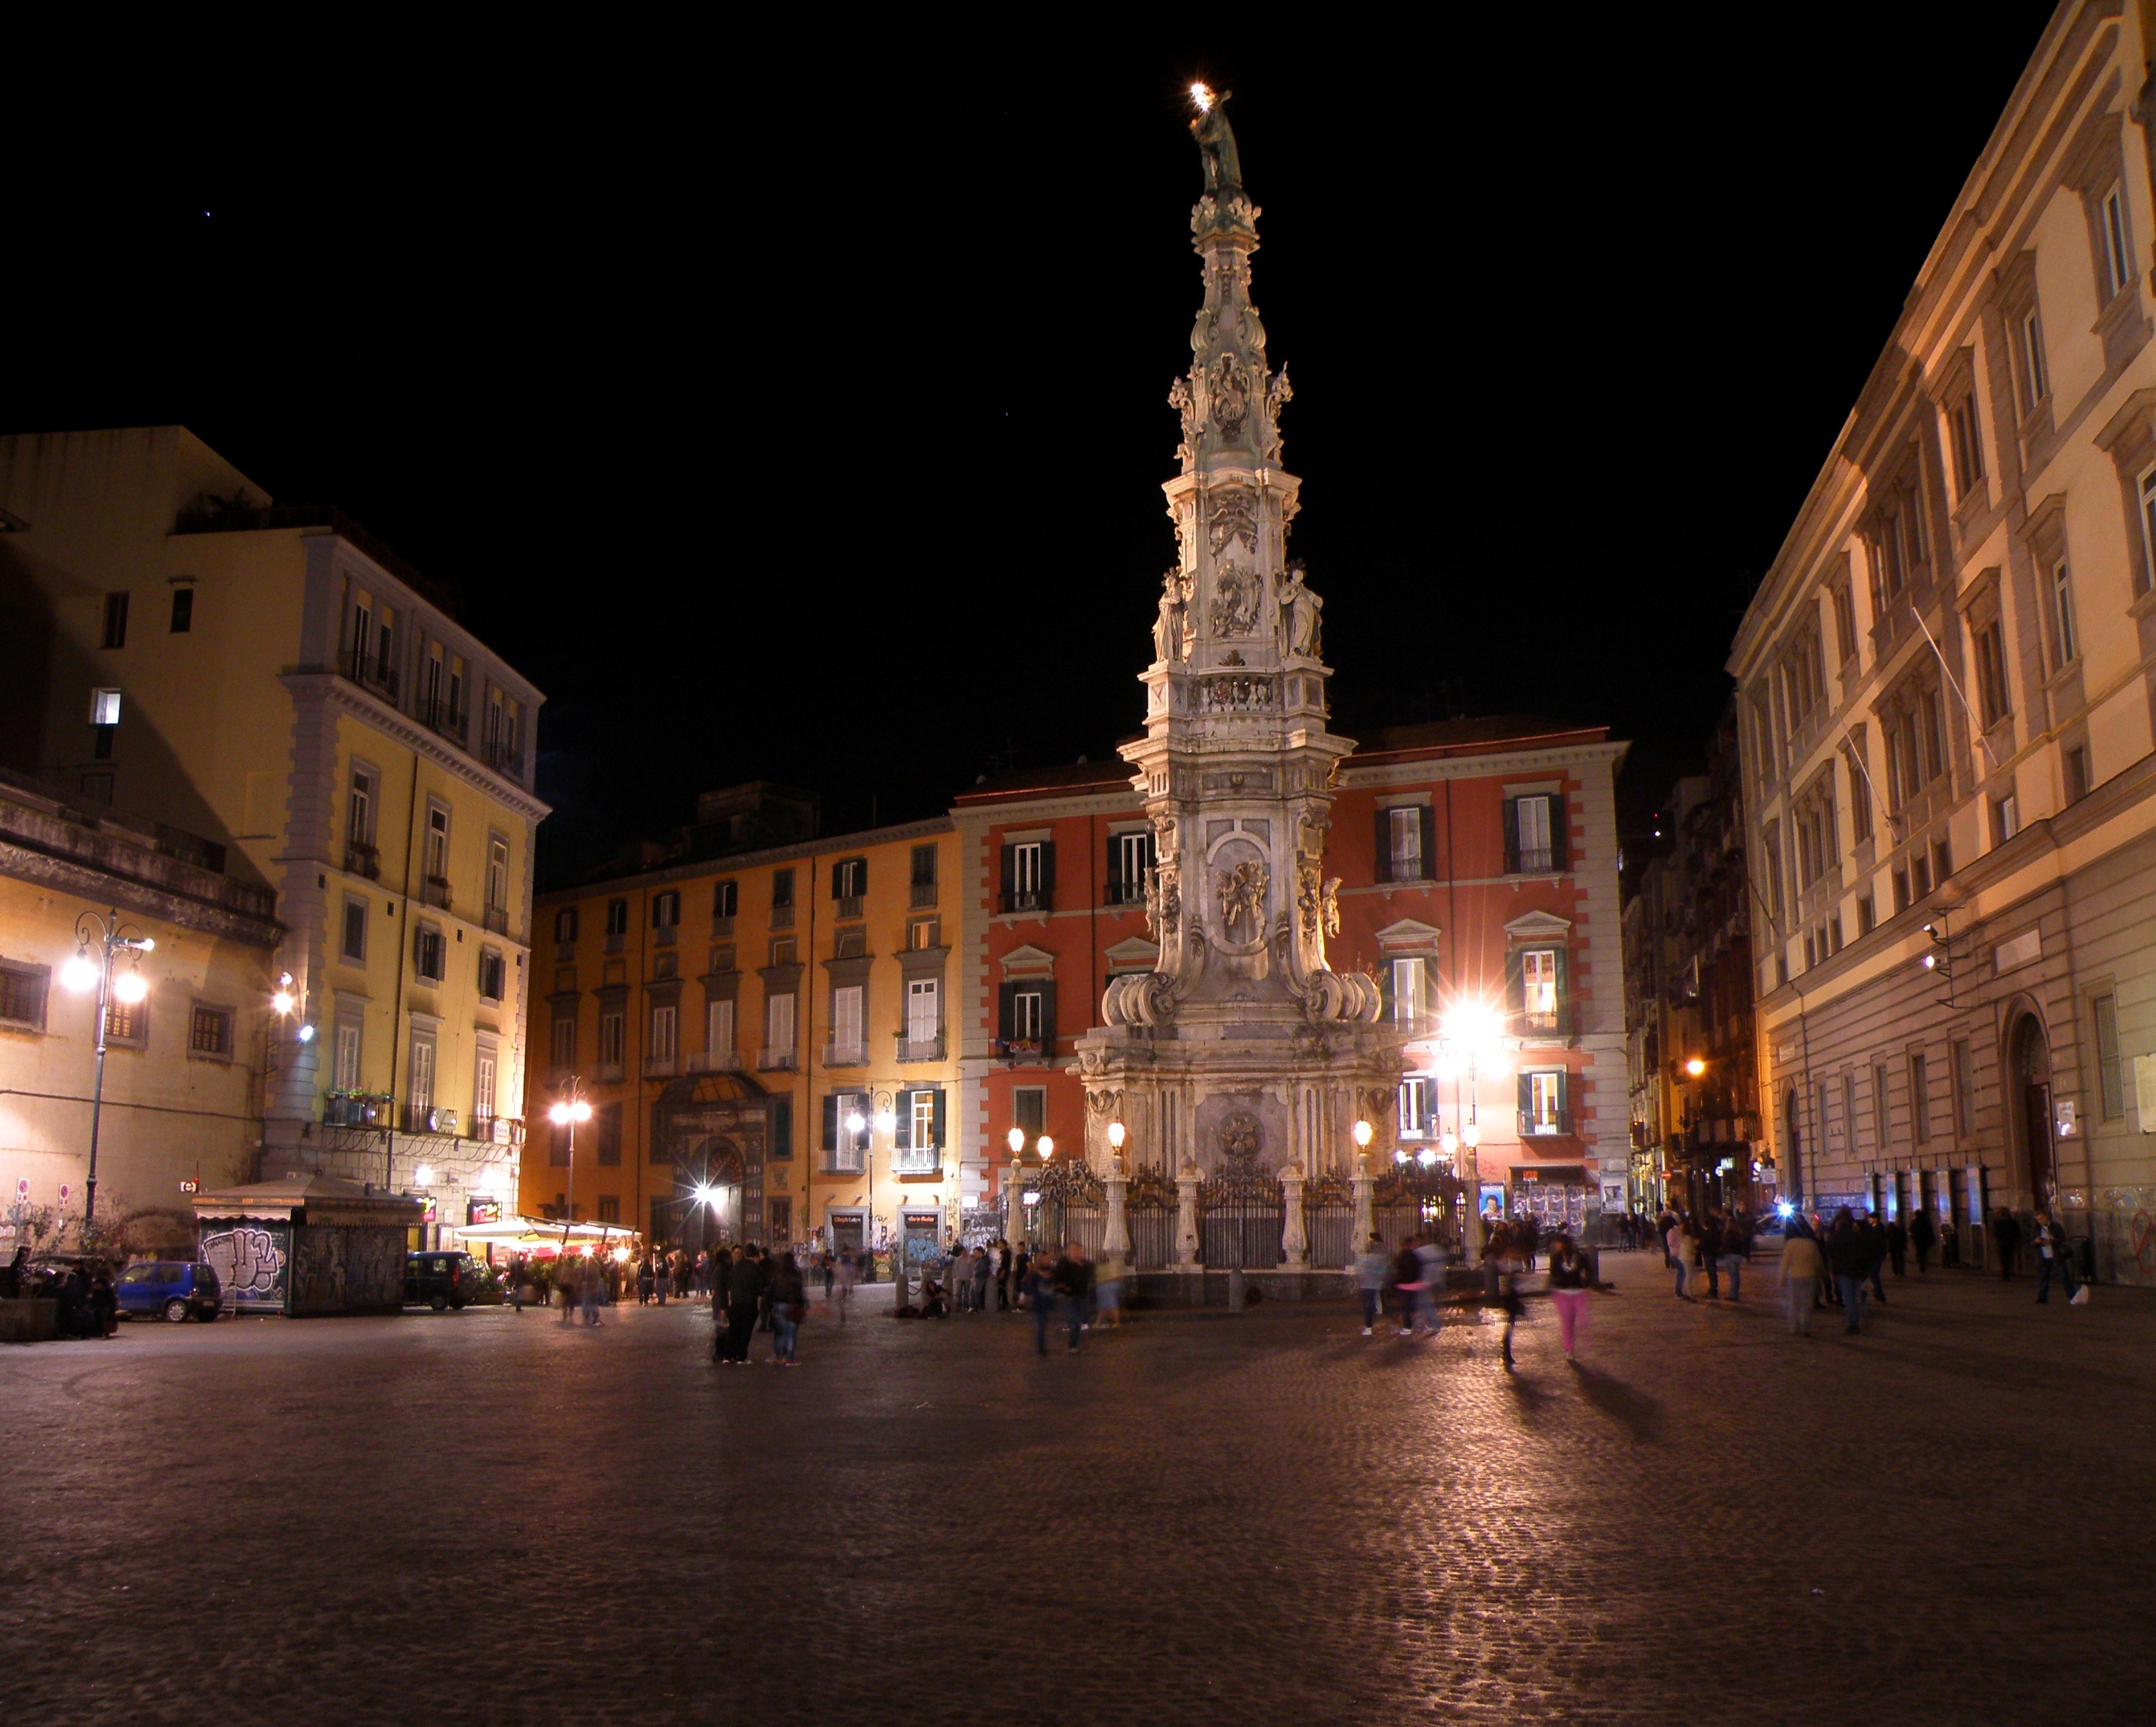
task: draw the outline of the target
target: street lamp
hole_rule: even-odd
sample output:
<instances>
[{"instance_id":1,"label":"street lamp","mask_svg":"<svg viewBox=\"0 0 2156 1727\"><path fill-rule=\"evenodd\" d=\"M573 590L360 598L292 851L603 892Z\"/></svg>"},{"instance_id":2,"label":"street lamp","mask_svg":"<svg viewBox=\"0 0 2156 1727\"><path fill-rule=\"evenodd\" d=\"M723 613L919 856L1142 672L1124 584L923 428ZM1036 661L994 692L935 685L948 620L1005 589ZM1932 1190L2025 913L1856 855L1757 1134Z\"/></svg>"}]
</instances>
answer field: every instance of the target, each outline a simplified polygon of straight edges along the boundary
<instances>
[{"instance_id":1,"label":"street lamp","mask_svg":"<svg viewBox=\"0 0 2156 1727\"><path fill-rule=\"evenodd\" d=\"M1107 1129L1107 1136L1112 1152L1119 1157L1127 1138L1127 1130L1124 1124L1119 1120L1111 1121Z\"/></svg>"},{"instance_id":2,"label":"street lamp","mask_svg":"<svg viewBox=\"0 0 2156 1727\"><path fill-rule=\"evenodd\" d=\"M1055 1153L1055 1143L1050 1136L1044 1133L1037 1142L1037 1149L1044 1164L1051 1160Z\"/></svg>"},{"instance_id":3,"label":"street lamp","mask_svg":"<svg viewBox=\"0 0 2156 1727\"><path fill-rule=\"evenodd\" d=\"M110 1001L115 998L128 1006L141 1003L147 994L147 982L140 973L140 956L154 950L154 940L131 925L121 923L115 908L106 918L85 911L75 922L79 951L61 967L62 982L78 994L95 984L98 989L94 1089L82 1231L85 1244L94 1221L102 1086L105 1062ZM128 970L114 979L113 957L122 951L136 956ZM95 960L90 951L94 938L100 953Z\"/></svg>"},{"instance_id":4,"label":"street lamp","mask_svg":"<svg viewBox=\"0 0 2156 1727\"><path fill-rule=\"evenodd\" d=\"M567 1182L564 1208L563 1251L567 1249L570 1226L573 1221L574 1204L574 1140L577 1124L590 1120L593 1111L588 1101L582 1094L581 1080L572 1075L567 1081L567 1094L551 1105L547 1118L558 1127L567 1128Z\"/></svg>"}]
</instances>

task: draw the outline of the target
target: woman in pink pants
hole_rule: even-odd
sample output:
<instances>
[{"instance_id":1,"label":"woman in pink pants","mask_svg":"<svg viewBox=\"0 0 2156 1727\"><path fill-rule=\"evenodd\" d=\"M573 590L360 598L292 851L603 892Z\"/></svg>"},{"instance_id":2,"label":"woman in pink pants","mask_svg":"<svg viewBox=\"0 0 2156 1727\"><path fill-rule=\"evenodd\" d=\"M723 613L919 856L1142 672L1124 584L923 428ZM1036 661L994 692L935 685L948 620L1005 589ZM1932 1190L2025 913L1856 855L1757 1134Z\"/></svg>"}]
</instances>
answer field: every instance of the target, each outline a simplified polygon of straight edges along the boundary
<instances>
[{"instance_id":1,"label":"woman in pink pants","mask_svg":"<svg viewBox=\"0 0 2156 1727\"><path fill-rule=\"evenodd\" d=\"M1568 1359L1576 1359L1577 1344L1587 1324L1591 1264L1567 1233L1559 1233L1552 1242L1549 1262L1549 1293L1558 1315L1563 1351Z\"/></svg>"}]
</instances>

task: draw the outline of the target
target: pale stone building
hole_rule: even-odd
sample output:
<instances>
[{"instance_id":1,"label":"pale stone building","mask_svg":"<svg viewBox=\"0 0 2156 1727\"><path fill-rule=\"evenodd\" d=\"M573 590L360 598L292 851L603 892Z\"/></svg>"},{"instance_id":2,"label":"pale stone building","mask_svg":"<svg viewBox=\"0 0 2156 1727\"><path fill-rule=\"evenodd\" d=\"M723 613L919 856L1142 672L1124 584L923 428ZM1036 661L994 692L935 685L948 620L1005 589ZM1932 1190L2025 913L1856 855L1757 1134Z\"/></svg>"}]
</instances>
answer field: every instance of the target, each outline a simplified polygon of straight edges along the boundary
<instances>
[{"instance_id":1,"label":"pale stone building","mask_svg":"<svg viewBox=\"0 0 2156 1727\"><path fill-rule=\"evenodd\" d=\"M1993 1208L2058 1200L2094 1235L2106 1275L2148 1278L2156 1257L2136 1252L2130 1221L2156 1188L2156 323L2152 323L2148 8L2067 3L2056 11L1931 250L1886 347L1743 622L1729 665L1740 686L1757 925L1763 1069L1784 1183L1815 1203L1867 1205L1891 1216L1924 1205L1966 1226Z\"/></svg>"},{"instance_id":2,"label":"pale stone building","mask_svg":"<svg viewBox=\"0 0 2156 1727\"><path fill-rule=\"evenodd\" d=\"M545 808L531 790L537 691L460 624L414 570L334 510L276 506L260 488L182 427L16 435L0 439L0 616L17 673L0 690L0 758L74 799L145 824L165 852L274 895L283 936L275 973L290 974L296 1005L270 1057L275 1082L255 1106L262 1120L261 1174L313 1169L428 1197L445 1227L513 1202L524 1081L532 840Z\"/></svg>"}]
</instances>

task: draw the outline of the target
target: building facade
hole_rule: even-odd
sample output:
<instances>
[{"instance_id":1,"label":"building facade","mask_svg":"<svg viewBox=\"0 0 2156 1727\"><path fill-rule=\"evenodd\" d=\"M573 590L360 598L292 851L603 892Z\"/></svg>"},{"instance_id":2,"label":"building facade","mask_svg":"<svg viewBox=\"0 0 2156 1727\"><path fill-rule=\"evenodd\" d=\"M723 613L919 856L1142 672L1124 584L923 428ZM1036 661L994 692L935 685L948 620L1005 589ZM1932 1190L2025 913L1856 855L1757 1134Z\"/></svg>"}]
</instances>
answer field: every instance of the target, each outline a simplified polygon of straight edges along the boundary
<instances>
[{"instance_id":1,"label":"building facade","mask_svg":"<svg viewBox=\"0 0 2156 1727\"><path fill-rule=\"evenodd\" d=\"M567 1129L549 1126L524 1165L524 1211L613 1223L667 1243L819 1241L887 1253L907 1241L936 1249L961 1225L962 1186L948 961L960 917L952 823L942 820L817 838L814 801L757 785L706 797L696 826L644 863L540 897L542 1030L540 1107L578 1088L595 1110L572 1146Z\"/></svg>"},{"instance_id":2,"label":"building facade","mask_svg":"<svg viewBox=\"0 0 2156 1727\"><path fill-rule=\"evenodd\" d=\"M2105 1275L2147 1279L2156 1268L2129 1229L2156 1176L2148 1136L2156 1118L2156 402L2147 8L2067 3L2058 8L1928 258L1887 347L1742 624L1729 665L1739 684L1753 876L1761 901L1757 977L1772 1127L1786 1185L1814 1203L1867 1205L1891 1216L1924 1205L1966 1226L1995 1207L2057 1202L2094 1236Z\"/></svg>"},{"instance_id":3,"label":"building facade","mask_svg":"<svg viewBox=\"0 0 2156 1727\"><path fill-rule=\"evenodd\" d=\"M1326 856L1339 920L1327 944L1334 965L1373 980L1382 1026L1407 1069L1394 1093L1368 1110L1380 1167L1401 1150L1414 1159L1475 1123L1475 1200L1580 1223L1623 1204L1629 1163L1614 781L1624 748L1599 729L1502 717L1375 732L1340 764ZM1115 979L1151 974L1158 954L1143 903L1154 830L1127 768L1083 764L984 782L954 804L968 921L960 936L964 1116L987 1201L1003 1200L1014 1180L1030 1180L1040 1133L1064 1149L1085 1145L1089 1128L1076 1050ZM1502 1053L1468 1075L1441 1046L1440 1016L1463 1005L1486 1008L1498 1023ZM1172 1175L1163 1147L1132 1134L1125 1150L1132 1169ZM1466 1160L1447 1150L1444 1164L1466 1174Z\"/></svg>"},{"instance_id":4,"label":"building facade","mask_svg":"<svg viewBox=\"0 0 2156 1727\"><path fill-rule=\"evenodd\" d=\"M395 554L333 511L281 507L185 429L164 427L0 439L0 609L31 673L0 693L0 758L80 799L145 822L167 851L274 896L285 934L275 959L297 1001L271 1063L276 1081L263 1101L262 1174L314 1169L424 1196L448 1228L513 1199L522 1105L532 846L545 808L531 790L538 691L469 633Z\"/></svg>"},{"instance_id":5,"label":"building facade","mask_svg":"<svg viewBox=\"0 0 2156 1727\"><path fill-rule=\"evenodd\" d=\"M94 1101L97 1103L97 1221L123 1249L148 1252L193 1246L193 1221L185 1182L208 1188L245 1180L256 1159L263 1097L279 1047L271 1000L280 939L271 892L173 854L155 831L11 775L0 777L0 1257L24 1245L77 1241L85 1213ZM100 933L81 919L116 919L124 932L154 943L148 953L117 959L148 985L140 1001L110 1004L102 1087L96 1079L98 990L65 988L62 972L87 932L96 959Z\"/></svg>"}]
</instances>

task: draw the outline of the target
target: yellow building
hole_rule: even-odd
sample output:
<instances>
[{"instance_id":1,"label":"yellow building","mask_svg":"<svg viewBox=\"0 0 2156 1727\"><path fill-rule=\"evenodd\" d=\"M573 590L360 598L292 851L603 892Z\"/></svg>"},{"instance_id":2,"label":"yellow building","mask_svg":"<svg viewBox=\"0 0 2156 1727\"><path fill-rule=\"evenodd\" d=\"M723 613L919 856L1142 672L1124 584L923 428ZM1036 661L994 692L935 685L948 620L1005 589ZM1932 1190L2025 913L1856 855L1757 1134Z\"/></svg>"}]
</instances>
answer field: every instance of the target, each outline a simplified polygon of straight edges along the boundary
<instances>
[{"instance_id":1,"label":"yellow building","mask_svg":"<svg viewBox=\"0 0 2156 1727\"><path fill-rule=\"evenodd\" d=\"M621 1223L660 1241L696 1246L717 1239L883 1246L905 1233L937 1239L958 1223L957 1067L949 1033L951 935L957 919L955 835L947 819L816 839L814 802L757 784L708 795L670 862L542 896L536 903L544 1066L531 1113L579 1087L595 1111L571 1146L567 1131L552 1128L524 1160L523 1210Z\"/></svg>"},{"instance_id":2,"label":"yellow building","mask_svg":"<svg viewBox=\"0 0 2156 1727\"><path fill-rule=\"evenodd\" d=\"M461 626L413 570L335 511L280 506L184 428L167 427L0 438L0 626L23 674L0 686L0 758L65 794L143 824L163 852L274 895L285 937L275 959L298 997L262 1112L262 1175L316 1169L428 1196L451 1227L513 1198L522 1095L532 835L546 810L531 790L537 691Z\"/></svg>"},{"instance_id":3,"label":"yellow building","mask_svg":"<svg viewBox=\"0 0 2156 1727\"><path fill-rule=\"evenodd\" d=\"M192 1246L193 1217L182 1182L225 1186L248 1179L254 1154L266 1061L272 1046L275 954L282 935L268 891L168 854L154 831L55 796L25 780L0 774L0 1258L23 1245L79 1241L89 1177L93 1098L99 1097L96 1219L126 1248L149 1252ZM147 986L139 1000L110 1004L102 1088L95 1083L98 989L69 989L62 976L88 933L91 957L102 957L102 931L86 919L99 918L151 948L116 953L116 977L133 974Z\"/></svg>"}]
</instances>

